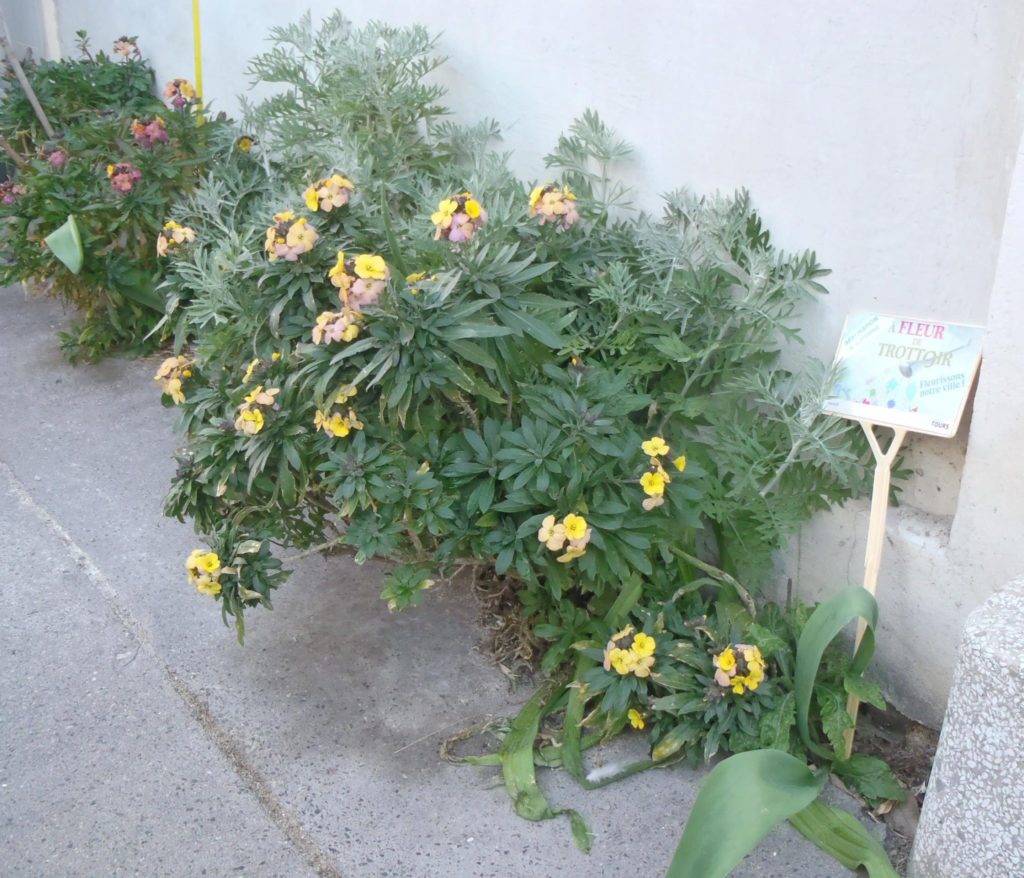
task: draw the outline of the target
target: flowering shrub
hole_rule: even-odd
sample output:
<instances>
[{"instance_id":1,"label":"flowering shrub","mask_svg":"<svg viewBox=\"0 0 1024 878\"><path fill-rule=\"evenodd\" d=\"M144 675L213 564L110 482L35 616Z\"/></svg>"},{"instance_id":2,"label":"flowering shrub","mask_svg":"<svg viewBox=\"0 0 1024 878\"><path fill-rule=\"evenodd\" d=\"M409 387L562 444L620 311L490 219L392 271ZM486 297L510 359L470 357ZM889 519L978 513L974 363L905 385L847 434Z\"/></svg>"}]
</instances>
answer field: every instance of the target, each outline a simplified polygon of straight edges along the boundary
<instances>
[{"instance_id":1,"label":"flowering shrub","mask_svg":"<svg viewBox=\"0 0 1024 878\"><path fill-rule=\"evenodd\" d=\"M171 371L157 375L168 402L180 404L186 446L166 506L168 514L192 521L220 558L236 557L239 545L348 546L359 563L374 556L396 562L381 595L394 610L419 603L434 584L468 568L513 582L534 637L544 645L542 671L574 667L579 714L599 734L631 724L649 734L654 758L771 746L795 749L791 659L796 622L772 606L758 611L750 593L770 575L772 555L811 513L866 489L864 447L844 422L819 416L824 373L810 364L790 373L777 360L802 308L824 292L816 257L776 250L744 192L730 198L670 193L660 218L632 213L611 169L630 152L592 112L575 122L546 160L549 183L539 188L516 179L489 145L494 130L437 123L439 91L420 82L435 65L426 33L374 25L357 32L336 16L315 36L307 23L275 31L279 45L253 62L252 72L296 88L249 109L245 125L258 136L265 164L251 163L237 147L173 213L195 240L171 249L163 288L179 349L194 338L188 382L170 387ZM225 588L210 596L242 631L245 608L268 601ZM833 700L844 684L839 665L816 707L831 736L841 725ZM286 575L277 569L262 582L275 588Z\"/></svg>"},{"instance_id":2,"label":"flowering shrub","mask_svg":"<svg viewBox=\"0 0 1024 878\"><path fill-rule=\"evenodd\" d=\"M191 107L169 114L152 91L152 72L139 55L133 40L124 38L115 45L115 58L87 53L80 61L45 62L30 68L29 77L59 134L55 141L45 139L17 83L6 89L0 102L0 134L22 154L14 178L0 185L0 284L28 280L79 307L82 322L62 338L70 357L94 358L117 346L141 348L163 312L163 298L154 292L162 265L157 256L188 240L187 232L164 226L172 199L194 186L197 172L215 153L233 149L225 123L217 120L198 128ZM74 274L50 251L44 239L66 223L70 214L75 217L84 259L80 272Z\"/></svg>"}]
</instances>

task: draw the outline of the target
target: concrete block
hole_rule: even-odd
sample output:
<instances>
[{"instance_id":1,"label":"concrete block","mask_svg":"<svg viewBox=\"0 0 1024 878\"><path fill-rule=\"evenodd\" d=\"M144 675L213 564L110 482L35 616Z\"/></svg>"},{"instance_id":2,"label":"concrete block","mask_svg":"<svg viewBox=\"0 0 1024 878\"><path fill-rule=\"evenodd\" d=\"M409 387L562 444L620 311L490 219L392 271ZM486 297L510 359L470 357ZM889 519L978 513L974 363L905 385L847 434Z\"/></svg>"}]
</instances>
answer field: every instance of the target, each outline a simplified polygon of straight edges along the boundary
<instances>
[{"instance_id":1,"label":"concrete block","mask_svg":"<svg viewBox=\"0 0 1024 878\"><path fill-rule=\"evenodd\" d=\"M1007 878L1024 875L1024 825L1019 817L1024 810L1024 765L1020 750L1020 730L1024 725L1024 577L990 598L968 617L958 658L950 698L911 859L911 878Z\"/></svg>"}]
</instances>

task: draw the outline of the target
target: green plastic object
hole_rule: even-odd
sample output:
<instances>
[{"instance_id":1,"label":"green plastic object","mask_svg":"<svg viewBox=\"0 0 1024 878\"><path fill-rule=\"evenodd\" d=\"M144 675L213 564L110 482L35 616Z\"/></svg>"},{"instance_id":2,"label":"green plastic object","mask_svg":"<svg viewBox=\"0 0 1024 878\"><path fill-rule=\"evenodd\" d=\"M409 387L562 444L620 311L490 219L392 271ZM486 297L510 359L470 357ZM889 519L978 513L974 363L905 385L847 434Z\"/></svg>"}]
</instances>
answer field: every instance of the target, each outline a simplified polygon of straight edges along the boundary
<instances>
[{"instance_id":1,"label":"green plastic object","mask_svg":"<svg viewBox=\"0 0 1024 878\"><path fill-rule=\"evenodd\" d=\"M64 224L49 235L44 239L51 252L74 274L78 274L82 268L84 256L81 238L74 215L70 214Z\"/></svg>"}]
</instances>

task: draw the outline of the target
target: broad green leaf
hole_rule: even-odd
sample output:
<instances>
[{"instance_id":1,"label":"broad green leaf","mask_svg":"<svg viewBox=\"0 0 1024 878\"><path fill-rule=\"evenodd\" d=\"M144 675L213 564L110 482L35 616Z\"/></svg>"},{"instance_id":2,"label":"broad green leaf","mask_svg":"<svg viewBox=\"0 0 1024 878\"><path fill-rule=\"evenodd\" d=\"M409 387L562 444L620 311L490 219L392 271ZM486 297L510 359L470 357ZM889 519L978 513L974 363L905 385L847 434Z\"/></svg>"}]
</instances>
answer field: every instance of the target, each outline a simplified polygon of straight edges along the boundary
<instances>
[{"instance_id":1,"label":"broad green leaf","mask_svg":"<svg viewBox=\"0 0 1024 878\"><path fill-rule=\"evenodd\" d=\"M885 699L880 687L877 683L867 680L861 675L851 675L847 674L844 678L844 688L847 693L855 696L862 702L870 704L879 709L884 711L886 707Z\"/></svg>"},{"instance_id":2,"label":"broad green leaf","mask_svg":"<svg viewBox=\"0 0 1024 878\"><path fill-rule=\"evenodd\" d=\"M702 786L686 824L681 840L665 878L725 878L777 824L806 808L814 802L824 785L828 775L813 773L802 760L777 750L758 750L736 755L723 761L712 770Z\"/></svg>"},{"instance_id":3,"label":"broad green leaf","mask_svg":"<svg viewBox=\"0 0 1024 878\"><path fill-rule=\"evenodd\" d=\"M563 688L548 684L538 689L513 721L500 750L501 764L506 788L513 800L516 813L523 818L534 821L550 819L563 814L569 816L574 839L582 851L589 851L592 843L592 836L583 819L578 813L570 809L552 808L537 785L534 761L534 743L538 733L540 721Z\"/></svg>"},{"instance_id":4,"label":"broad green leaf","mask_svg":"<svg viewBox=\"0 0 1024 878\"><path fill-rule=\"evenodd\" d=\"M885 761L876 757L857 754L853 754L849 760L833 762L832 771L848 785L873 804L888 800L905 801L906 793Z\"/></svg>"},{"instance_id":5,"label":"broad green leaf","mask_svg":"<svg viewBox=\"0 0 1024 878\"><path fill-rule=\"evenodd\" d=\"M853 815L817 801L789 818L792 825L805 837L848 869L855 870L862 867L866 870L868 878L899 878L882 846Z\"/></svg>"},{"instance_id":6,"label":"broad green leaf","mask_svg":"<svg viewBox=\"0 0 1024 878\"><path fill-rule=\"evenodd\" d=\"M84 260L82 241L74 214L69 214L66 222L44 239L47 246L56 258L62 262L72 274L78 274L82 267Z\"/></svg>"},{"instance_id":7,"label":"broad green leaf","mask_svg":"<svg viewBox=\"0 0 1024 878\"><path fill-rule=\"evenodd\" d=\"M818 605L804 627L798 643L794 684L796 698L798 731L807 748L824 758L831 759L833 755L810 737L809 712L815 681L824 652L835 637L851 622L862 617L868 623L863 639L850 667L850 675L856 676L862 673L874 652L874 629L877 625L878 607L872 595L860 586L845 589Z\"/></svg>"}]
</instances>

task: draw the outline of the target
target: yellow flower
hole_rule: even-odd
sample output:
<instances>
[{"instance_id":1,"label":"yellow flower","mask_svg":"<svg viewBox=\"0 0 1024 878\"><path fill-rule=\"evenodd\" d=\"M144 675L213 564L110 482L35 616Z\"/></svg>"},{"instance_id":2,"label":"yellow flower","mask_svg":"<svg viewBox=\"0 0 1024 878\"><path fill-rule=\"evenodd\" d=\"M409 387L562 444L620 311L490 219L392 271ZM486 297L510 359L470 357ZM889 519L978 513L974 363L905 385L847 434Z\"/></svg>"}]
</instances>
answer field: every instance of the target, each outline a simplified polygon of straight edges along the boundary
<instances>
[{"instance_id":1,"label":"yellow flower","mask_svg":"<svg viewBox=\"0 0 1024 878\"><path fill-rule=\"evenodd\" d=\"M243 384L248 383L251 379L256 368L260 363L260 359L256 358L251 361L245 371L243 378Z\"/></svg>"},{"instance_id":2,"label":"yellow flower","mask_svg":"<svg viewBox=\"0 0 1024 878\"><path fill-rule=\"evenodd\" d=\"M414 284L425 279L427 275L426 271L421 271L412 273L406 276L406 281L410 284Z\"/></svg>"},{"instance_id":3,"label":"yellow flower","mask_svg":"<svg viewBox=\"0 0 1024 878\"><path fill-rule=\"evenodd\" d=\"M566 536L571 540L577 540L583 538L587 529L587 523L584 517L574 514L569 514L563 520Z\"/></svg>"},{"instance_id":4,"label":"yellow flower","mask_svg":"<svg viewBox=\"0 0 1024 878\"><path fill-rule=\"evenodd\" d=\"M452 199L445 198L439 204L438 210L432 214L431 219L433 224L442 228L450 227L453 215L458 209L458 202Z\"/></svg>"},{"instance_id":5,"label":"yellow flower","mask_svg":"<svg viewBox=\"0 0 1024 878\"><path fill-rule=\"evenodd\" d=\"M338 404L342 404L346 402L357 395L357 386L349 384L342 387L338 392L334 401Z\"/></svg>"},{"instance_id":6,"label":"yellow flower","mask_svg":"<svg viewBox=\"0 0 1024 878\"><path fill-rule=\"evenodd\" d=\"M470 198L465 202L464 209L466 213L471 219L475 219L479 217L481 212L481 205L474 199Z\"/></svg>"},{"instance_id":7,"label":"yellow flower","mask_svg":"<svg viewBox=\"0 0 1024 878\"><path fill-rule=\"evenodd\" d=\"M639 658L645 658L654 654L656 643L655 638L643 632L636 634L631 648Z\"/></svg>"},{"instance_id":8,"label":"yellow flower","mask_svg":"<svg viewBox=\"0 0 1024 878\"><path fill-rule=\"evenodd\" d=\"M308 223L304 218L298 218L289 229L286 236L286 245L289 247L302 247L307 251L312 249L319 237L318 233Z\"/></svg>"},{"instance_id":9,"label":"yellow flower","mask_svg":"<svg viewBox=\"0 0 1024 878\"><path fill-rule=\"evenodd\" d=\"M545 188L537 185L531 192L529 199L529 203L531 207L536 207L540 201Z\"/></svg>"},{"instance_id":10,"label":"yellow flower","mask_svg":"<svg viewBox=\"0 0 1024 878\"><path fill-rule=\"evenodd\" d=\"M108 164L106 170L109 178L114 176L115 166L112 164Z\"/></svg>"},{"instance_id":11,"label":"yellow flower","mask_svg":"<svg viewBox=\"0 0 1024 878\"><path fill-rule=\"evenodd\" d=\"M727 672L736 667L736 659L734 651L730 648L725 648L713 661L714 665L722 670Z\"/></svg>"},{"instance_id":12,"label":"yellow flower","mask_svg":"<svg viewBox=\"0 0 1024 878\"><path fill-rule=\"evenodd\" d=\"M565 528L563 524L556 524L555 515L549 515L542 521L542 525L538 532L537 537L539 542L545 544L548 549L552 551L560 551L564 545L566 540Z\"/></svg>"},{"instance_id":13,"label":"yellow flower","mask_svg":"<svg viewBox=\"0 0 1024 878\"><path fill-rule=\"evenodd\" d=\"M739 679L735 679L732 686L732 691L734 694L743 695L745 690L744 683Z\"/></svg>"},{"instance_id":14,"label":"yellow flower","mask_svg":"<svg viewBox=\"0 0 1024 878\"><path fill-rule=\"evenodd\" d=\"M651 671L656 659L652 656L635 657L632 671L637 678L644 678L650 676Z\"/></svg>"},{"instance_id":15,"label":"yellow flower","mask_svg":"<svg viewBox=\"0 0 1024 878\"><path fill-rule=\"evenodd\" d=\"M356 339L360 333L360 329L358 323L352 322L342 332L341 339L345 342L350 342Z\"/></svg>"},{"instance_id":16,"label":"yellow flower","mask_svg":"<svg viewBox=\"0 0 1024 878\"><path fill-rule=\"evenodd\" d=\"M661 472L648 472L643 474L640 479L641 486L646 494L650 496L663 496L667 479Z\"/></svg>"},{"instance_id":17,"label":"yellow flower","mask_svg":"<svg viewBox=\"0 0 1024 878\"><path fill-rule=\"evenodd\" d=\"M196 579L196 588L198 592L209 595L215 596L221 593L222 587L220 583L217 579L210 577L203 576Z\"/></svg>"},{"instance_id":18,"label":"yellow flower","mask_svg":"<svg viewBox=\"0 0 1024 878\"><path fill-rule=\"evenodd\" d=\"M687 459L686 455L680 455L673 460L673 464L678 471L682 473L685 469L687 464Z\"/></svg>"},{"instance_id":19,"label":"yellow flower","mask_svg":"<svg viewBox=\"0 0 1024 878\"><path fill-rule=\"evenodd\" d=\"M556 560L561 563L568 563L578 558L583 556L586 552L585 548L574 545L570 545L563 554L557 557Z\"/></svg>"},{"instance_id":20,"label":"yellow flower","mask_svg":"<svg viewBox=\"0 0 1024 878\"><path fill-rule=\"evenodd\" d=\"M639 711L632 707L627 713L627 717L632 727L639 730L645 729L645 722L643 717Z\"/></svg>"},{"instance_id":21,"label":"yellow flower","mask_svg":"<svg viewBox=\"0 0 1024 878\"><path fill-rule=\"evenodd\" d=\"M384 259L380 255L362 254L355 258L355 272L357 276L364 279L385 280L390 276Z\"/></svg>"},{"instance_id":22,"label":"yellow flower","mask_svg":"<svg viewBox=\"0 0 1024 878\"><path fill-rule=\"evenodd\" d=\"M184 402L186 398L182 388L182 382L180 378L169 378L164 383L163 390L171 399L176 404L180 404Z\"/></svg>"},{"instance_id":23,"label":"yellow flower","mask_svg":"<svg viewBox=\"0 0 1024 878\"><path fill-rule=\"evenodd\" d=\"M655 457L668 454L670 449L661 436L654 436L640 445L645 454L651 457Z\"/></svg>"},{"instance_id":24,"label":"yellow flower","mask_svg":"<svg viewBox=\"0 0 1024 878\"><path fill-rule=\"evenodd\" d=\"M307 207L314 212L318 210L319 206L319 196L316 186L311 186L304 191L304 200Z\"/></svg>"},{"instance_id":25,"label":"yellow flower","mask_svg":"<svg viewBox=\"0 0 1024 878\"><path fill-rule=\"evenodd\" d=\"M611 651L608 657L612 668L621 675L625 676L632 672L636 666L636 659L633 653L629 650L620 649L616 648Z\"/></svg>"},{"instance_id":26,"label":"yellow flower","mask_svg":"<svg viewBox=\"0 0 1024 878\"><path fill-rule=\"evenodd\" d=\"M244 135L237 139L236 144L237 148L244 153L249 153L254 145L254 139L248 136Z\"/></svg>"},{"instance_id":27,"label":"yellow flower","mask_svg":"<svg viewBox=\"0 0 1024 878\"><path fill-rule=\"evenodd\" d=\"M276 351L272 353L271 358L272 362L277 362L281 357L281 353Z\"/></svg>"},{"instance_id":28,"label":"yellow flower","mask_svg":"<svg viewBox=\"0 0 1024 878\"><path fill-rule=\"evenodd\" d=\"M235 424L235 429L247 435L255 435L261 431L265 422L264 415L260 409L248 409L242 411L236 419Z\"/></svg>"},{"instance_id":29,"label":"yellow flower","mask_svg":"<svg viewBox=\"0 0 1024 878\"><path fill-rule=\"evenodd\" d=\"M278 388L269 389L264 392L263 385L257 385L245 398L244 402L247 406L256 405L271 405L275 402L275 398L280 391Z\"/></svg>"},{"instance_id":30,"label":"yellow flower","mask_svg":"<svg viewBox=\"0 0 1024 878\"><path fill-rule=\"evenodd\" d=\"M343 415L336 413L331 416L320 410L316 410L314 422L317 430L322 430L330 435L340 438L347 437L351 431L349 425Z\"/></svg>"}]
</instances>

